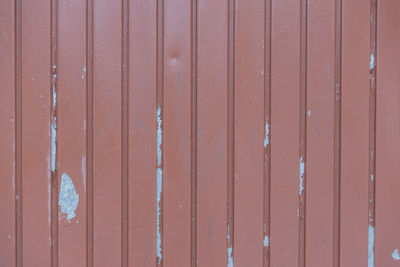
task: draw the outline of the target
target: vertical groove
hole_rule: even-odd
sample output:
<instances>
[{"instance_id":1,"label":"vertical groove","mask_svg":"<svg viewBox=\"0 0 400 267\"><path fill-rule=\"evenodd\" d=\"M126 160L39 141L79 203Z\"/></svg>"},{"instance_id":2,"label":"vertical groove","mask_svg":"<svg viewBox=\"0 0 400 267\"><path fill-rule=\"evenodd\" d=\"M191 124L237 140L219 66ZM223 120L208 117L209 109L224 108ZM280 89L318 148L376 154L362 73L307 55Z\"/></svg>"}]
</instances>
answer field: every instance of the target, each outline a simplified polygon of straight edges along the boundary
<instances>
[{"instance_id":1,"label":"vertical groove","mask_svg":"<svg viewBox=\"0 0 400 267\"><path fill-rule=\"evenodd\" d=\"M87 164L86 168L87 182L86 189L87 187L87 215L86 237L87 247L86 255L87 259L87 267L93 267L93 217L93 0L86 0L86 64L87 68L86 91L86 144Z\"/></svg>"},{"instance_id":2,"label":"vertical groove","mask_svg":"<svg viewBox=\"0 0 400 267\"><path fill-rule=\"evenodd\" d=\"M191 93L191 267L195 267L197 259L197 0L192 0L191 3L191 71L192 75L191 80L191 84L192 88Z\"/></svg>"},{"instance_id":3,"label":"vertical groove","mask_svg":"<svg viewBox=\"0 0 400 267\"><path fill-rule=\"evenodd\" d=\"M51 90L50 88L52 102L51 109L51 145L50 143L51 151L51 261L52 267L58 267L58 169L57 146L58 140L57 136L58 130L57 124L58 112L57 102L58 88L58 0L51 0L51 64L50 68L51 78L50 76L51 84Z\"/></svg>"},{"instance_id":4,"label":"vertical groove","mask_svg":"<svg viewBox=\"0 0 400 267\"><path fill-rule=\"evenodd\" d=\"M163 67L164 61L164 37L163 39L164 31L164 0L157 0L157 75L157 93L156 91L157 97L157 231L156 235L157 243L157 248L156 259L157 267L163 267L163 259L162 255L163 251L163 197L162 193L163 189L162 173L163 167L163 148L162 139L163 135L162 124L164 111L163 106L164 66Z\"/></svg>"},{"instance_id":5,"label":"vertical groove","mask_svg":"<svg viewBox=\"0 0 400 267\"><path fill-rule=\"evenodd\" d=\"M227 157L228 161L227 180L227 255L228 267L233 267L234 255L234 102L235 64L235 0L229 0L228 5L228 123L228 146Z\"/></svg>"},{"instance_id":6,"label":"vertical groove","mask_svg":"<svg viewBox=\"0 0 400 267\"><path fill-rule=\"evenodd\" d=\"M271 116L271 35L272 25L271 14L272 0L265 0L265 8L264 13L265 20L264 29L264 68L265 72L264 85L264 110L265 128L264 151L264 185L263 192L264 200L263 198L264 212L263 216L264 226L264 234L263 238L264 242L263 255L263 267L270 267L270 248L269 244L270 234L270 196L271 164L271 146L270 142Z\"/></svg>"},{"instance_id":7,"label":"vertical groove","mask_svg":"<svg viewBox=\"0 0 400 267\"><path fill-rule=\"evenodd\" d=\"M129 4L128 0L122 0L122 50L121 58L122 68L121 72L122 76L121 78L122 84L121 104L122 108L122 146L121 150L122 154L122 186L121 190L122 200L121 198L122 208L121 232L122 236L121 238L122 244L121 243L122 250L122 267L128 267L128 257L129 253L128 246L128 214L129 210L128 203L128 182L129 184L128 177L129 168L128 164L129 120L128 116L129 112L129 61Z\"/></svg>"},{"instance_id":8,"label":"vertical groove","mask_svg":"<svg viewBox=\"0 0 400 267\"><path fill-rule=\"evenodd\" d=\"M371 0L370 3L370 65L370 82L369 105L369 201L368 205L369 215L369 224L368 247L368 267L372 267L375 266L375 191L376 183L375 179L376 169L376 73L377 51L376 49L377 45L377 0Z\"/></svg>"},{"instance_id":9,"label":"vertical groove","mask_svg":"<svg viewBox=\"0 0 400 267\"><path fill-rule=\"evenodd\" d=\"M22 240L23 242L22 229L22 0L15 0L15 122L16 120L15 129L15 177L16 175L15 184L15 190L16 192L15 203L16 213L15 211L16 221L15 229L16 243L16 267L23 267L23 247Z\"/></svg>"},{"instance_id":10,"label":"vertical groove","mask_svg":"<svg viewBox=\"0 0 400 267\"><path fill-rule=\"evenodd\" d=\"M340 191L341 183L340 179L341 175L341 97L342 75L341 76L342 68L342 41L341 43L342 35L342 0L335 0L335 50L334 73L335 86L334 109L334 210L333 233L333 267L340 267L340 205L341 203L340 198L341 196Z\"/></svg>"},{"instance_id":11,"label":"vertical groove","mask_svg":"<svg viewBox=\"0 0 400 267\"><path fill-rule=\"evenodd\" d=\"M307 123L306 111L307 107L307 7L308 3L307 0L301 0L301 15L300 32L301 36L300 43L300 119L300 137L299 152L300 156L299 163L299 235L299 267L305 267L306 265L306 226L306 165L307 159L306 161Z\"/></svg>"}]
</instances>

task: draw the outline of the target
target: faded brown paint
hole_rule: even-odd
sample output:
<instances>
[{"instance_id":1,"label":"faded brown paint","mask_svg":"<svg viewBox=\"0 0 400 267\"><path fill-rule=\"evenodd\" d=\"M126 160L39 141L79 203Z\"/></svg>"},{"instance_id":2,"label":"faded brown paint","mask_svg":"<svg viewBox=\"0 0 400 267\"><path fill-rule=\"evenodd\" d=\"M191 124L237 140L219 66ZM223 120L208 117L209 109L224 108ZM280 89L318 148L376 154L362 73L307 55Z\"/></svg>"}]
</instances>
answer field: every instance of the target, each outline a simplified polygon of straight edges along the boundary
<instances>
[{"instance_id":1,"label":"faded brown paint","mask_svg":"<svg viewBox=\"0 0 400 267\"><path fill-rule=\"evenodd\" d=\"M397 116L400 108L398 84L399 4L394 0L378 2L377 19L374 0L367 3L336 0L166 1L125 0L113 3L103 0L35 1L6 1L0 8L2 25L0 43L0 130L0 191L0 266L197 266L301 266L394 266L398 263L398 191L399 128ZM70 176L80 200L75 215L70 219L59 207L58 198L63 173ZM157 181L157 167L163 170L162 189ZM56 137L50 131L56 121ZM56 159L54 173L51 169L52 159Z\"/></svg>"}]
</instances>

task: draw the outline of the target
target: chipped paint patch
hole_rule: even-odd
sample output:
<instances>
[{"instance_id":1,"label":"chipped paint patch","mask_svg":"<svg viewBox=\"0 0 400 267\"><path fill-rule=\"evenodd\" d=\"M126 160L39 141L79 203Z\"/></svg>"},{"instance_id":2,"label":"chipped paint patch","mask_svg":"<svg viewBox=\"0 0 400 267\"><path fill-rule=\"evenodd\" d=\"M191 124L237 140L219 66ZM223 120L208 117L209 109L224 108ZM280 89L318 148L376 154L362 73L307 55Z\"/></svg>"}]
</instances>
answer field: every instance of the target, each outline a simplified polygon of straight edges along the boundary
<instances>
[{"instance_id":1,"label":"chipped paint patch","mask_svg":"<svg viewBox=\"0 0 400 267\"><path fill-rule=\"evenodd\" d=\"M270 123L266 122L265 127L265 133L264 144L264 148L266 148L269 143L269 124Z\"/></svg>"},{"instance_id":2,"label":"chipped paint patch","mask_svg":"<svg viewBox=\"0 0 400 267\"><path fill-rule=\"evenodd\" d=\"M162 160L162 125L161 110L160 106L158 106L157 111L157 217L156 215L157 230L156 234L157 256L158 264L160 264L162 257L162 249L161 247L162 243L162 239L160 227L161 209L161 199L163 183L162 176L162 170L161 166Z\"/></svg>"},{"instance_id":3,"label":"chipped paint patch","mask_svg":"<svg viewBox=\"0 0 400 267\"><path fill-rule=\"evenodd\" d=\"M85 77L86 73L86 66L83 66L82 74L81 79L82 77L82 81Z\"/></svg>"},{"instance_id":4,"label":"chipped paint patch","mask_svg":"<svg viewBox=\"0 0 400 267\"><path fill-rule=\"evenodd\" d=\"M374 58L374 54L371 54L370 57L370 70L374 69L375 64L374 60L375 62Z\"/></svg>"},{"instance_id":5,"label":"chipped paint patch","mask_svg":"<svg viewBox=\"0 0 400 267\"><path fill-rule=\"evenodd\" d=\"M59 205L61 208L61 213L63 213L67 215L67 219L70 220L76 216L75 212L77 208L79 201L79 194L77 194L76 190L72 181L72 180L68 174L64 173L63 172L61 179L60 189L59 200Z\"/></svg>"},{"instance_id":6,"label":"chipped paint patch","mask_svg":"<svg viewBox=\"0 0 400 267\"><path fill-rule=\"evenodd\" d=\"M400 255L398 249L395 249L392 254L392 258L397 261L400 260Z\"/></svg>"},{"instance_id":7,"label":"chipped paint patch","mask_svg":"<svg viewBox=\"0 0 400 267\"><path fill-rule=\"evenodd\" d=\"M311 110L308 110L307 113L308 117L312 116L311 115Z\"/></svg>"},{"instance_id":8,"label":"chipped paint patch","mask_svg":"<svg viewBox=\"0 0 400 267\"><path fill-rule=\"evenodd\" d=\"M232 245L230 245L227 249L228 258L227 267L232 267L234 266L232 252ZM228 223L227 236L228 245L229 244L231 244L230 237L230 227Z\"/></svg>"},{"instance_id":9,"label":"chipped paint patch","mask_svg":"<svg viewBox=\"0 0 400 267\"><path fill-rule=\"evenodd\" d=\"M56 132L57 125L56 122L56 117L54 117L54 120L52 124L51 125L51 160L51 171L53 172L55 171L56 159L56 137L57 139Z\"/></svg>"},{"instance_id":10,"label":"chipped paint patch","mask_svg":"<svg viewBox=\"0 0 400 267\"><path fill-rule=\"evenodd\" d=\"M305 166L303 160L303 159L304 158L300 157L299 166L299 195L302 195L304 188L304 170Z\"/></svg>"},{"instance_id":11,"label":"chipped paint patch","mask_svg":"<svg viewBox=\"0 0 400 267\"><path fill-rule=\"evenodd\" d=\"M373 182L374 180L374 175L372 173L370 176L370 181Z\"/></svg>"},{"instance_id":12,"label":"chipped paint patch","mask_svg":"<svg viewBox=\"0 0 400 267\"><path fill-rule=\"evenodd\" d=\"M368 238L368 267L374 267L374 249L375 235L375 231L374 226L369 225Z\"/></svg>"},{"instance_id":13,"label":"chipped paint patch","mask_svg":"<svg viewBox=\"0 0 400 267\"><path fill-rule=\"evenodd\" d=\"M265 236L264 238L264 242L263 240L264 247L268 247L269 245L269 240L268 236Z\"/></svg>"}]
</instances>

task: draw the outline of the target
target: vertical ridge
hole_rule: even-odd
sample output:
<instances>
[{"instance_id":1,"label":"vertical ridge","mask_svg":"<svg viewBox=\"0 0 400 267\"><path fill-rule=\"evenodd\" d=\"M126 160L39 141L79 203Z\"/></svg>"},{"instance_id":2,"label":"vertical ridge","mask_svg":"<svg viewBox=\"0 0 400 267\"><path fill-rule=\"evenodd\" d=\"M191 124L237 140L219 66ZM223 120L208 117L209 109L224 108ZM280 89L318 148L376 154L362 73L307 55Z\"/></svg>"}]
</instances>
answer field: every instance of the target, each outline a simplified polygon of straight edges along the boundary
<instances>
[{"instance_id":1,"label":"vertical ridge","mask_svg":"<svg viewBox=\"0 0 400 267\"><path fill-rule=\"evenodd\" d=\"M192 75L191 80L192 85L191 96L191 266L194 267L196 266L197 256L197 0L192 0L191 5L191 71Z\"/></svg>"},{"instance_id":2,"label":"vertical ridge","mask_svg":"<svg viewBox=\"0 0 400 267\"><path fill-rule=\"evenodd\" d=\"M372 267L375 266L375 191L376 181L375 183L376 165L376 72L377 52L376 48L377 44L377 0L371 0L370 3L370 71L370 82L369 105L369 182L368 197L369 201L368 206L368 222L369 226L368 239L368 267Z\"/></svg>"},{"instance_id":3,"label":"vertical ridge","mask_svg":"<svg viewBox=\"0 0 400 267\"><path fill-rule=\"evenodd\" d=\"M270 142L271 114L271 25L271 14L272 0L265 0L265 8L264 41L264 68L265 72L264 87L264 106L265 128L264 151L264 187L263 192L264 200L264 212L263 216L264 224L264 234L263 238L264 242L263 257L263 267L270 267L270 248L269 244L270 234L270 198L271 162L271 146Z\"/></svg>"},{"instance_id":4,"label":"vertical ridge","mask_svg":"<svg viewBox=\"0 0 400 267\"><path fill-rule=\"evenodd\" d=\"M128 259L129 255L128 244L128 219L129 211L128 203L129 199L128 184L128 176L129 168L128 164L129 132L129 120L128 116L129 108L129 98L128 94L129 86L129 4L128 0L122 0L122 50L121 71L122 75L121 79L122 83L121 103L122 109L122 145L121 151L122 153L122 182L121 195L122 211L121 230L122 238L121 236L122 245L121 243L122 251L122 267L128 267Z\"/></svg>"},{"instance_id":5,"label":"vertical ridge","mask_svg":"<svg viewBox=\"0 0 400 267\"><path fill-rule=\"evenodd\" d=\"M57 103L58 85L58 0L51 0L51 43L50 47L51 51L51 64L50 68L51 94L52 103L51 108L51 145L50 143L51 151L51 226L51 263L52 267L58 267L58 169L57 146L58 142L57 137L58 129L57 125L58 111Z\"/></svg>"},{"instance_id":6,"label":"vertical ridge","mask_svg":"<svg viewBox=\"0 0 400 267\"><path fill-rule=\"evenodd\" d=\"M157 94L157 163L157 231L156 235L157 241L157 252L156 257L157 263L157 267L162 267L163 265L162 251L163 247L163 197L162 193L163 187L163 178L162 174L163 164L163 146L162 142L163 132L163 127L162 123L164 110L163 109L163 92L164 80L163 82L164 74L164 59L163 61L164 53L164 41L163 37L164 31L164 5L163 0L157 0Z\"/></svg>"},{"instance_id":7,"label":"vertical ridge","mask_svg":"<svg viewBox=\"0 0 400 267\"><path fill-rule=\"evenodd\" d=\"M235 21L235 0L229 0L228 7L228 78L228 146L227 157L228 161L227 180L227 247L227 267L233 267L234 257L234 104L235 60Z\"/></svg>"},{"instance_id":8,"label":"vertical ridge","mask_svg":"<svg viewBox=\"0 0 400 267\"><path fill-rule=\"evenodd\" d=\"M300 139L299 152L300 156L299 165L299 256L299 267L306 267L306 261L305 254L306 246L306 242L305 238L306 234L306 166L307 159L306 161L307 123L306 111L307 107L307 4L307 0L302 0L301 5L300 42Z\"/></svg>"},{"instance_id":9,"label":"vertical ridge","mask_svg":"<svg viewBox=\"0 0 400 267\"><path fill-rule=\"evenodd\" d=\"M94 267L93 260L93 0L87 0L86 13L86 63L87 68L86 91L86 99L87 103L86 110L86 143L87 165L86 167L87 183L86 187L87 191L86 195L87 199L87 248L87 267Z\"/></svg>"},{"instance_id":10,"label":"vertical ridge","mask_svg":"<svg viewBox=\"0 0 400 267\"><path fill-rule=\"evenodd\" d=\"M15 231L16 241L16 267L23 267L23 249L22 242L23 238L22 233L22 0L15 0L15 122L15 174L15 188L16 196L15 200L16 216L16 226Z\"/></svg>"},{"instance_id":11,"label":"vertical ridge","mask_svg":"<svg viewBox=\"0 0 400 267\"><path fill-rule=\"evenodd\" d=\"M335 0L335 51L334 74L335 85L334 110L334 205L333 238L333 267L340 267L340 194L340 189L341 183L340 179L341 165L341 94L342 78L341 76L342 68L341 64L342 60L342 49L341 45L342 33L342 0Z\"/></svg>"}]
</instances>

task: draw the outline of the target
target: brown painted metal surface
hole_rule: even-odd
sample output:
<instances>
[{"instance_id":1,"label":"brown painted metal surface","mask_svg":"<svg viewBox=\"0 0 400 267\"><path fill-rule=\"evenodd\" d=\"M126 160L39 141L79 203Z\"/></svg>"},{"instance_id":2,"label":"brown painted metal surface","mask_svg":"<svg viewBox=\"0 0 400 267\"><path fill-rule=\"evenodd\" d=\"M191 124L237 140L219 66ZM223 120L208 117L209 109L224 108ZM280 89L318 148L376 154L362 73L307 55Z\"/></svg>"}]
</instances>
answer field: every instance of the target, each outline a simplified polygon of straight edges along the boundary
<instances>
[{"instance_id":1,"label":"brown painted metal surface","mask_svg":"<svg viewBox=\"0 0 400 267\"><path fill-rule=\"evenodd\" d=\"M311 267L396 266L400 264L399 212L400 108L399 74L400 50L400 4L395 0L376 1L346 0L153 0L83 0L47 1L3 0L0 9L0 267L31 266L50 267L75 266L244 267Z\"/></svg>"}]
</instances>

